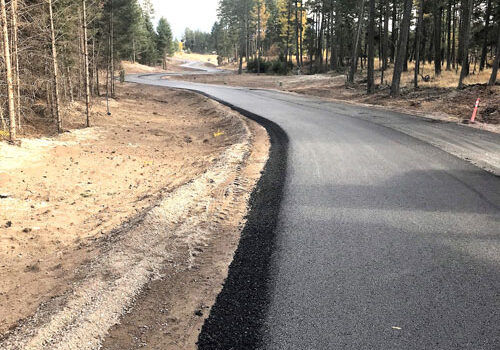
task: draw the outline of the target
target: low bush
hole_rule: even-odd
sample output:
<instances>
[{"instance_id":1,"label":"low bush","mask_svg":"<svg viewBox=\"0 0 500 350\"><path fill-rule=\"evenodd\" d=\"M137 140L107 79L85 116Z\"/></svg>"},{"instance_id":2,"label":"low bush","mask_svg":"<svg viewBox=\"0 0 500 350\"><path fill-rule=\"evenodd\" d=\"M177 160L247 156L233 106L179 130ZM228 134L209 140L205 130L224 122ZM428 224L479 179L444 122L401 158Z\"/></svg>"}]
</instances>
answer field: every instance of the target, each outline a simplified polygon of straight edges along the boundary
<instances>
[{"instance_id":1,"label":"low bush","mask_svg":"<svg viewBox=\"0 0 500 350\"><path fill-rule=\"evenodd\" d=\"M276 60L266 60L260 57L260 72L258 72L258 59L252 59L248 61L247 66L247 71L251 73L266 73L280 75L285 75L289 71L293 70L293 64L290 62L288 62L288 71L287 68L287 63L285 63L284 58L280 57L280 59Z\"/></svg>"}]
</instances>

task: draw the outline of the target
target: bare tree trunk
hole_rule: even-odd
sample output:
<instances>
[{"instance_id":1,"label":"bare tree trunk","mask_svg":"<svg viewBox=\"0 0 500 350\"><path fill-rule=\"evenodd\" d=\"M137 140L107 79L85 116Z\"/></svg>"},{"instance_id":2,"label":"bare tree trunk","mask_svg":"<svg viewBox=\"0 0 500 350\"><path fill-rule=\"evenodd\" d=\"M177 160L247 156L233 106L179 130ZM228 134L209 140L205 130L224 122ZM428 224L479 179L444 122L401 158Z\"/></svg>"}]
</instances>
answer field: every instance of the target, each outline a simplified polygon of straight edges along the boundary
<instances>
[{"instance_id":1,"label":"bare tree trunk","mask_svg":"<svg viewBox=\"0 0 500 350\"><path fill-rule=\"evenodd\" d=\"M331 5L330 12L330 70L336 70L337 68L337 61L338 63L337 57L338 53L336 49L335 27L335 19L336 21L335 13L335 9L333 0L330 0L330 7Z\"/></svg>"},{"instance_id":2,"label":"bare tree trunk","mask_svg":"<svg viewBox=\"0 0 500 350\"><path fill-rule=\"evenodd\" d=\"M106 66L106 100L107 116L111 115L109 105L110 85L109 76L110 78L111 64L111 35L109 35L108 40L108 53L106 61L107 65ZM110 28L111 28L111 21L109 24ZM111 29L110 30L109 34L110 32L111 34Z\"/></svg>"},{"instance_id":3,"label":"bare tree trunk","mask_svg":"<svg viewBox=\"0 0 500 350\"><path fill-rule=\"evenodd\" d=\"M96 81L95 84L96 88L96 92L97 96L101 97L100 86L99 71L98 58L100 57L101 49L101 43L99 40L97 51L97 56L94 62L94 68Z\"/></svg>"},{"instance_id":4,"label":"bare tree trunk","mask_svg":"<svg viewBox=\"0 0 500 350\"><path fill-rule=\"evenodd\" d=\"M300 18L299 37L300 51L299 56L300 54L300 66L303 67L303 34L303 5L302 0L300 0L300 9L299 14Z\"/></svg>"},{"instance_id":5,"label":"bare tree trunk","mask_svg":"<svg viewBox=\"0 0 500 350\"><path fill-rule=\"evenodd\" d=\"M87 40L88 40L87 35L87 28L86 5L86 0L82 0L82 18L83 40L84 60L85 88L85 92L86 114L86 126L90 128L90 94L89 73L89 58Z\"/></svg>"},{"instance_id":6,"label":"bare tree trunk","mask_svg":"<svg viewBox=\"0 0 500 350\"><path fill-rule=\"evenodd\" d=\"M290 51L290 35L291 15L291 1L293 0L288 0L287 3L287 26L286 37L285 66L285 72L287 75L288 71L288 63Z\"/></svg>"},{"instance_id":7,"label":"bare tree trunk","mask_svg":"<svg viewBox=\"0 0 500 350\"><path fill-rule=\"evenodd\" d=\"M18 16L18 4L17 0L11 0L11 4L13 33L13 55L13 64L15 73L15 77L16 103L16 111L18 119L18 128L21 129L21 105L20 82L20 71L19 67L18 44L18 26L17 22Z\"/></svg>"},{"instance_id":8,"label":"bare tree trunk","mask_svg":"<svg viewBox=\"0 0 500 350\"><path fill-rule=\"evenodd\" d=\"M2 22L3 42L4 53L4 57L7 79L8 100L9 120L9 136L11 141L14 141L16 138L16 117L14 95L13 76L12 71L10 51L7 19L6 8L5 0L0 0L0 6Z\"/></svg>"},{"instance_id":9,"label":"bare tree trunk","mask_svg":"<svg viewBox=\"0 0 500 350\"><path fill-rule=\"evenodd\" d=\"M500 25L498 28L497 38L498 37L496 52L496 56L493 65L492 69L492 73L488 84L490 86L492 86L496 84L500 58Z\"/></svg>"},{"instance_id":10,"label":"bare tree trunk","mask_svg":"<svg viewBox=\"0 0 500 350\"><path fill-rule=\"evenodd\" d=\"M441 59L442 61L441 52L441 40L442 22L441 24L442 18L442 7L441 0L433 0L433 17L434 29L433 34L434 46L433 44L434 52L434 65L435 75L438 76L441 74Z\"/></svg>"},{"instance_id":11,"label":"bare tree trunk","mask_svg":"<svg viewBox=\"0 0 500 350\"><path fill-rule=\"evenodd\" d=\"M114 13L113 0L111 0L111 6L110 27L110 46L111 50L110 55L111 83L110 81L111 89L111 96L113 97L115 94L115 87L114 74L115 70L114 63Z\"/></svg>"},{"instance_id":12,"label":"bare tree trunk","mask_svg":"<svg viewBox=\"0 0 500 350\"><path fill-rule=\"evenodd\" d=\"M406 55L409 33L412 11L412 0L405 0L404 5L404 10L402 22L400 29L399 41L398 46L398 50L394 70L393 78L391 88L391 96L395 97L400 95L400 86L401 76L403 68Z\"/></svg>"},{"instance_id":13,"label":"bare tree trunk","mask_svg":"<svg viewBox=\"0 0 500 350\"><path fill-rule=\"evenodd\" d=\"M4 116L3 110L3 106L0 106L0 120L2 124L2 130L4 130L4 132L7 128L6 122Z\"/></svg>"},{"instance_id":14,"label":"bare tree trunk","mask_svg":"<svg viewBox=\"0 0 500 350\"><path fill-rule=\"evenodd\" d=\"M78 29L79 47L79 51L80 53L78 57L79 58L78 71L78 92L77 90L78 96L77 94L79 100L82 96L82 92L84 89L84 68L83 70L84 64L84 58L83 35L83 27L82 18L83 16L81 12L81 9L78 9L78 14L79 24Z\"/></svg>"},{"instance_id":15,"label":"bare tree trunk","mask_svg":"<svg viewBox=\"0 0 500 350\"><path fill-rule=\"evenodd\" d=\"M240 51L239 60L238 74L240 75L242 74L243 66L242 68L243 64L243 46Z\"/></svg>"},{"instance_id":16,"label":"bare tree trunk","mask_svg":"<svg viewBox=\"0 0 500 350\"><path fill-rule=\"evenodd\" d=\"M451 60L452 64L452 68L455 69L456 65L456 7L454 3L453 8L453 16L452 35L452 53L451 51L452 58Z\"/></svg>"},{"instance_id":17,"label":"bare tree trunk","mask_svg":"<svg viewBox=\"0 0 500 350\"><path fill-rule=\"evenodd\" d=\"M451 36L452 16L452 0L448 0L447 19L447 55L446 53L447 62L446 69L447 71L451 70Z\"/></svg>"},{"instance_id":18,"label":"bare tree trunk","mask_svg":"<svg viewBox=\"0 0 500 350\"><path fill-rule=\"evenodd\" d=\"M135 42L135 38L132 39L132 45L133 43L132 47L133 47L132 53L133 52L132 62L135 64L136 62L136 51Z\"/></svg>"},{"instance_id":19,"label":"bare tree trunk","mask_svg":"<svg viewBox=\"0 0 500 350\"><path fill-rule=\"evenodd\" d=\"M261 55L260 51L261 45L261 9L262 3L261 5L261 0L257 0L257 9L258 15L257 13L258 18L257 25L258 23L257 34L257 74L260 75L260 68L261 70L260 63Z\"/></svg>"},{"instance_id":20,"label":"bare tree trunk","mask_svg":"<svg viewBox=\"0 0 500 350\"><path fill-rule=\"evenodd\" d=\"M323 48L324 42L324 38L325 18L325 6L323 6L321 12L320 17L321 20L319 29L318 42L318 55L317 55L319 59L319 72L323 72L323 58L324 46Z\"/></svg>"},{"instance_id":21,"label":"bare tree trunk","mask_svg":"<svg viewBox=\"0 0 500 350\"><path fill-rule=\"evenodd\" d=\"M382 66L383 71L387 70L388 66L389 43L389 0L385 0L384 5L384 28L383 33L384 31L383 44L383 68Z\"/></svg>"},{"instance_id":22,"label":"bare tree trunk","mask_svg":"<svg viewBox=\"0 0 500 350\"><path fill-rule=\"evenodd\" d=\"M390 59L391 63L394 62L397 54L397 45L399 33L398 26L398 13L397 9L398 1L395 0L393 1L392 18L391 43L392 43L391 48L391 57Z\"/></svg>"},{"instance_id":23,"label":"bare tree trunk","mask_svg":"<svg viewBox=\"0 0 500 350\"><path fill-rule=\"evenodd\" d=\"M463 37L462 67L459 81L458 88L461 89L463 88L463 81L468 74L469 70L469 61L468 57L469 53L470 29L471 16L473 8L474 0L465 0L464 3L467 7L463 9L463 29L462 33Z\"/></svg>"},{"instance_id":24,"label":"bare tree trunk","mask_svg":"<svg viewBox=\"0 0 500 350\"><path fill-rule=\"evenodd\" d=\"M53 82L54 106L54 110L57 128L58 133L61 133L63 130L62 124L62 120L60 115L58 83L58 68L57 51L55 37L55 33L53 15L52 0L48 0L51 36L52 58L53 69L52 74Z\"/></svg>"},{"instance_id":25,"label":"bare tree trunk","mask_svg":"<svg viewBox=\"0 0 500 350\"><path fill-rule=\"evenodd\" d=\"M89 71L90 77L89 81L90 85L90 92L92 98L95 94L94 75L95 77L95 62L96 58L95 45L95 37L96 36L92 35L92 59L90 63L89 61Z\"/></svg>"},{"instance_id":26,"label":"bare tree trunk","mask_svg":"<svg viewBox=\"0 0 500 350\"><path fill-rule=\"evenodd\" d=\"M64 72L65 71L61 71L62 85L61 83L63 90L63 99L66 101L68 101L68 90L66 82L66 78Z\"/></svg>"},{"instance_id":27,"label":"bare tree trunk","mask_svg":"<svg viewBox=\"0 0 500 350\"><path fill-rule=\"evenodd\" d=\"M295 23L296 45L296 56L297 66L299 67L299 71L301 67L300 61L299 36L300 35L299 30L299 17L298 0L295 0Z\"/></svg>"},{"instance_id":28,"label":"bare tree trunk","mask_svg":"<svg viewBox=\"0 0 500 350\"><path fill-rule=\"evenodd\" d=\"M354 83L354 79L355 73L357 69L357 59L358 55L360 38L362 29L362 26L364 14L364 8L365 0L360 0L359 14L358 19L358 24L357 33L355 39L355 44L353 48L353 51L351 59L351 64L350 71L348 77L348 82L350 83Z\"/></svg>"},{"instance_id":29,"label":"bare tree trunk","mask_svg":"<svg viewBox=\"0 0 500 350\"><path fill-rule=\"evenodd\" d=\"M416 47L415 61L414 82L414 88L416 89L418 88L418 84L420 71L420 54L422 35L423 30L424 8L424 0L420 0L417 28Z\"/></svg>"},{"instance_id":30,"label":"bare tree trunk","mask_svg":"<svg viewBox=\"0 0 500 350\"><path fill-rule=\"evenodd\" d=\"M69 86L70 100L72 104L74 101L74 97L73 82L71 77L71 73L69 67L67 67L68 82Z\"/></svg>"},{"instance_id":31,"label":"bare tree trunk","mask_svg":"<svg viewBox=\"0 0 500 350\"><path fill-rule=\"evenodd\" d=\"M480 65L480 72L484 69L486 62L487 55L488 41L489 27L491 11L491 0L488 0L487 6L485 14L485 31L482 49Z\"/></svg>"},{"instance_id":32,"label":"bare tree trunk","mask_svg":"<svg viewBox=\"0 0 500 350\"><path fill-rule=\"evenodd\" d=\"M367 76L368 74L367 90L368 94L372 94L375 92L374 73L374 67L375 45L375 18L376 14L375 7L375 0L369 0L369 14L368 37L368 71Z\"/></svg>"}]
</instances>

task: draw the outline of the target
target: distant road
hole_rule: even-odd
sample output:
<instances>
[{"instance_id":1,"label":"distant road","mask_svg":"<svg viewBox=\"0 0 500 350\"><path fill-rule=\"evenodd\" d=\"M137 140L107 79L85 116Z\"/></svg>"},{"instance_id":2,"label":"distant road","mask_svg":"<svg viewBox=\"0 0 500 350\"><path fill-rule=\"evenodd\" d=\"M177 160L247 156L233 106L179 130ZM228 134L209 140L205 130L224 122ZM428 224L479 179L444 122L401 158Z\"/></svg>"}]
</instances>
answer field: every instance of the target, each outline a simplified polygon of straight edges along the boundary
<instances>
[{"instance_id":1,"label":"distant road","mask_svg":"<svg viewBox=\"0 0 500 350\"><path fill-rule=\"evenodd\" d=\"M267 284L260 312L244 314L254 300L245 300L235 286L246 279L258 281L259 276L238 276L238 266L231 267L228 282L200 336L200 349L357 349L403 350L414 349L500 349L500 178L490 173L500 174L500 135L449 123L437 122L380 110L328 102L313 98L271 91L198 84L160 79L160 75L133 75L126 78L130 82L196 90L275 123L287 134L287 161L277 227L273 231L272 255L261 257L269 260L269 273L261 277ZM243 249L239 252L242 264L252 264ZM286 141L274 137L274 145Z\"/></svg>"}]
</instances>

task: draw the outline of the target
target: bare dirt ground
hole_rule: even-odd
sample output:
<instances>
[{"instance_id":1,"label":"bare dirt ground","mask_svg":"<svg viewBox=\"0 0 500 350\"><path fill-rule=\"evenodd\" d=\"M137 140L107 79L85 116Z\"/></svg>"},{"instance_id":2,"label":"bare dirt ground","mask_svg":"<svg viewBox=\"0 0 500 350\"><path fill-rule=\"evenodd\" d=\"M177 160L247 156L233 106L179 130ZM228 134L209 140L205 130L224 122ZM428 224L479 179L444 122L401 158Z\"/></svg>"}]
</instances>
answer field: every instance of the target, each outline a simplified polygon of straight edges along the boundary
<instances>
[{"instance_id":1,"label":"bare dirt ground","mask_svg":"<svg viewBox=\"0 0 500 350\"><path fill-rule=\"evenodd\" d=\"M218 293L237 243L247 209L247 200L267 159L269 145L265 129L205 97L186 92L123 84L118 86L118 99L111 101L112 116L106 116L104 100L97 100L92 109L92 129L75 129L83 124L83 106L76 104L66 113L65 128L73 130L57 137L21 139L21 147L0 143L0 349L92 349L99 346L112 326L138 301L139 313L152 285L159 284L169 293L161 293L161 302L169 306L167 314L156 305L149 318L157 321L159 313L170 317L161 330L170 333L170 341L184 340L185 348L193 347L203 317ZM105 342L108 349L121 343L123 349L135 342L127 335L142 332L139 321L119 337L113 332L116 342ZM41 135L51 134L42 130Z\"/></svg>"},{"instance_id":2,"label":"bare dirt ground","mask_svg":"<svg viewBox=\"0 0 500 350\"><path fill-rule=\"evenodd\" d=\"M366 95L366 83L359 79L352 86L346 86L345 76L337 74L295 75L282 76L249 74L201 75L177 77L165 77L165 79L179 79L201 83L271 89L302 94L350 103L363 104L382 107L393 110L432 118L458 122L470 119L477 97L481 98L481 103L475 127L487 129L491 131L500 132L500 86L489 87L485 86L491 70L487 70L472 76L466 80L467 87L463 90L458 91L455 87L458 81L458 74L454 71L444 72L440 78L431 77L429 82L421 82L421 87L417 90L411 89L412 69L410 65L409 72L404 74L402 80L403 87L401 98L389 98L389 86L386 80L373 95ZM391 77L392 71L385 72L386 77ZM376 77L376 81L380 83L380 72ZM426 72L430 71L430 65L425 65Z\"/></svg>"}]
</instances>

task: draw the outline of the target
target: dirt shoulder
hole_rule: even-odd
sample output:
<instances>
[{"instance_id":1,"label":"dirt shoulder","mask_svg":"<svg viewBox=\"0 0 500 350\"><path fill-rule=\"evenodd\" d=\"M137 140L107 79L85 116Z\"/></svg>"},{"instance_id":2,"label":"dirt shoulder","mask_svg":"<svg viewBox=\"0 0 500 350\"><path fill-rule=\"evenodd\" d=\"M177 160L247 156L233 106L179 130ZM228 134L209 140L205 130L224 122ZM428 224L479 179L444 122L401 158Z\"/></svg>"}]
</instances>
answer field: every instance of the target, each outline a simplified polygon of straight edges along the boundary
<instances>
[{"instance_id":1,"label":"dirt shoulder","mask_svg":"<svg viewBox=\"0 0 500 350\"><path fill-rule=\"evenodd\" d=\"M383 107L387 109L430 118L455 122L461 122L470 118L476 99L481 98L480 108L475 127L486 129L495 132L500 132L500 86L488 87L483 84L474 84L472 80L469 86L460 91L450 87L440 87L438 83L422 83L420 89L416 90L403 88L401 98L389 98L389 85L380 86L376 93L372 95L366 95L366 83L358 80L356 84L346 87L344 75L332 74L324 74L293 76L285 76L259 75L246 73L242 75L233 74L217 75L218 74L175 77L165 77L165 79L180 79L192 82L224 85L271 89L319 97L334 101ZM454 73L448 71L449 76Z\"/></svg>"},{"instance_id":2,"label":"dirt shoulder","mask_svg":"<svg viewBox=\"0 0 500 350\"><path fill-rule=\"evenodd\" d=\"M101 343L108 331L144 292L143 287L152 281L169 280L174 291L166 299L173 305L184 305L186 313L176 317L180 325L167 328L177 339L182 336L191 344L197 328L192 320L201 303L183 304L186 297L200 291L199 284L185 285L186 280L203 280L203 307L209 307L218 292L237 244L240 230L244 224L248 198L267 159L269 143L263 128L213 101L193 93L125 84L119 86L118 99L111 102L111 117L106 116L104 100L98 101L92 109L93 128L77 129L54 138L23 139L20 147L0 143L0 180L2 197L0 201L0 322L0 349L90 349ZM83 116L75 114L65 125L77 126L83 122ZM197 323L204 319L195 315Z\"/></svg>"}]
</instances>

